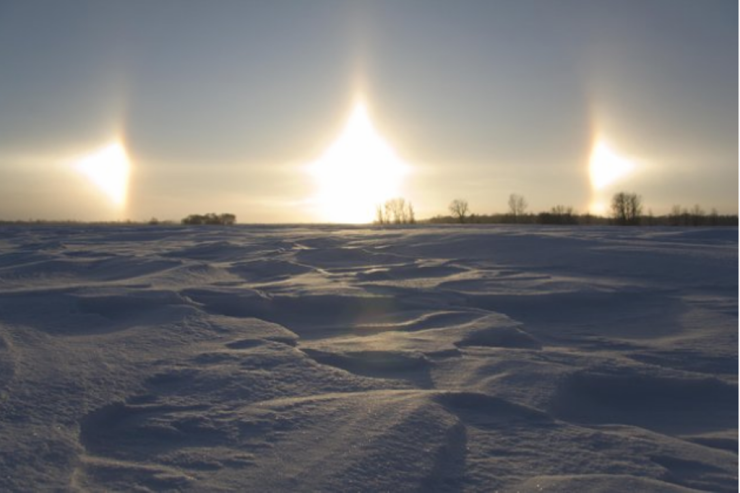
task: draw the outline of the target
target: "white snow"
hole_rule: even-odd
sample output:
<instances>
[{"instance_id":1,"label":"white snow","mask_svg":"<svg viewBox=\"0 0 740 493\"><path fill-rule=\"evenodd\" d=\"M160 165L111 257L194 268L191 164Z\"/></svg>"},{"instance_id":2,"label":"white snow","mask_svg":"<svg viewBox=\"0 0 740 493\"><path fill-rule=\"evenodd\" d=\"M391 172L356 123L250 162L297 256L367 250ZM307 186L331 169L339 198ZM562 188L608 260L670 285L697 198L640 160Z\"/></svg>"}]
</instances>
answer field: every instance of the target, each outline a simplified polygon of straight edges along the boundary
<instances>
[{"instance_id":1,"label":"white snow","mask_svg":"<svg viewBox=\"0 0 740 493\"><path fill-rule=\"evenodd\" d=\"M737 491L738 229L477 226L386 229L319 226L159 227L38 227L0 228L0 491L37 491L490 492Z\"/></svg>"}]
</instances>

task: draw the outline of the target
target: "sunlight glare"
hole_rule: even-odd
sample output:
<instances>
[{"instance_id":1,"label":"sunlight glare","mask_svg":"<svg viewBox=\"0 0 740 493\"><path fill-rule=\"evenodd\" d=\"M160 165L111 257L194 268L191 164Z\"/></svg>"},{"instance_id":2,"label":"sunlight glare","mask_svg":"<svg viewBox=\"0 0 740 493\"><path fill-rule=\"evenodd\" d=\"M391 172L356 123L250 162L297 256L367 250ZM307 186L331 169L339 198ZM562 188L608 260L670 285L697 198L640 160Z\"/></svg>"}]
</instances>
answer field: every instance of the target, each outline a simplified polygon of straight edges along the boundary
<instances>
[{"instance_id":1,"label":"sunlight glare","mask_svg":"<svg viewBox=\"0 0 740 493\"><path fill-rule=\"evenodd\" d=\"M125 206L127 196L130 168L130 164L125 150L119 142L115 142L77 161L75 166L76 170L85 176L103 192L113 205L119 208Z\"/></svg>"},{"instance_id":2,"label":"sunlight glare","mask_svg":"<svg viewBox=\"0 0 740 493\"><path fill-rule=\"evenodd\" d=\"M590 165L589 170L592 187L596 190L601 190L632 172L636 165L631 161L619 156L602 141L598 140L594 147L590 159Z\"/></svg>"},{"instance_id":3,"label":"sunlight glare","mask_svg":"<svg viewBox=\"0 0 740 493\"><path fill-rule=\"evenodd\" d=\"M376 206L399 195L402 182L408 171L408 167L378 133L373 126L363 103L357 103L344 129L338 138L327 150L320 159L310 165L309 170L317 183L318 189L315 201L320 207L323 220L344 223L356 223L371 222L374 218Z\"/></svg>"}]
</instances>

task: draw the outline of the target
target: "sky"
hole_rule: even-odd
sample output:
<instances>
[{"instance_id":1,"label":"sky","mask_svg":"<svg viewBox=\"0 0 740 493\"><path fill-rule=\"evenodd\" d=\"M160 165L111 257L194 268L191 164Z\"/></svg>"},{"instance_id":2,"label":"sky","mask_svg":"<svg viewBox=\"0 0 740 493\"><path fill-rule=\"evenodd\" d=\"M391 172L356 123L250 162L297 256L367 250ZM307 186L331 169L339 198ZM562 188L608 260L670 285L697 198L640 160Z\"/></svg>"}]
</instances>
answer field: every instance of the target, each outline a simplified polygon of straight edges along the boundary
<instances>
[{"instance_id":1,"label":"sky","mask_svg":"<svg viewBox=\"0 0 740 493\"><path fill-rule=\"evenodd\" d=\"M0 219L146 220L152 217L177 220L194 213L234 212L239 222L360 222L373 220L376 205L397 195L411 201L419 219L445 213L452 199L466 199L473 213L505 212L512 192L525 197L532 213L560 205L601 214L613 193L623 190L641 195L646 209L662 215L677 205L734 214L738 212L738 8L736 0L353 0L83 1L0 0Z\"/></svg>"}]
</instances>

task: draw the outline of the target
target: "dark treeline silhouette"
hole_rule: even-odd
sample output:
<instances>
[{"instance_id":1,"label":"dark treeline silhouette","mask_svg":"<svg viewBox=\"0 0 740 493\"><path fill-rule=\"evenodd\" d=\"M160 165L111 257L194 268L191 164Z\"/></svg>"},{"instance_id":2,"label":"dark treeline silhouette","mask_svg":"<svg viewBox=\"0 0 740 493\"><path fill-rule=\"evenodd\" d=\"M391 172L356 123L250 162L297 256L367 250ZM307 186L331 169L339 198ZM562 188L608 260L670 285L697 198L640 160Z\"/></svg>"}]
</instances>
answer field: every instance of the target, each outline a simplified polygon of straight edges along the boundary
<instances>
[{"instance_id":1,"label":"dark treeline silhouette","mask_svg":"<svg viewBox=\"0 0 740 493\"><path fill-rule=\"evenodd\" d=\"M707 214L699 205L695 205L692 209L683 208L679 205L675 205L667 216L668 221L671 226L705 226L726 225L728 218L734 217L737 225L737 216L720 215L714 208Z\"/></svg>"},{"instance_id":2,"label":"dark treeline silhouette","mask_svg":"<svg viewBox=\"0 0 740 493\"><path fill-rule=\"evenodd\" d=\"M179 223L172 220L159 220L153 218L148 221L140 221L128 219L123 220L97 221L89 221L69 219L65 220L36 219L20 220L0 220L0 225L10 225L29 226L33 225L46 226L131 226L154 225L174 225Z\"/></svg>"},{"instance_id":3,"label":"dark treeline silhouette","mask_svg":"<svg viewBox=\"0 0 740 493\"><path fill-rule=\"evenodd\" d=\"M697 204L691 210L675 205L669 214L655 217L650 210L645 215L642 197L634 193L620 192L613 196L610 207L611 217L597 216L589 213L579 214L570 206L557 205L547 212L527 213L527 201L523 196L515 194L510 195L508 202L509 209L507 213L480 214L470 213L467 201L459 199L454 200L449 206L450 216L437 216L422 222L435 224L448 223L495 224L541 224L564 225L611 225L678 226L738 226L738 215L721 215L714 209L708 214Z\"/></svg>"},{"instance_id":4,"label":"dark treeline silhouette","mask_svg":"<svg viewBox=\"0 0 740 493\"><path fill-rule=\"evenodd\" d=\"M579 224L579 216L575 212L573 208L559 205L552 208L550 212L542 212L537 215L537 222L541 224Z\"/></svg>"},{"instance_id":5,"label":"dark treeline silhouette","mask_svg":"<svg viewBox=\"0 0 740 493\"><path fill-rule=\"evenodd\" d=\"M151 226L166 225L171 225L178 224L174 221L170 220L160 220L155 217L153 217L148 221L145 223Z\"/></svg>"},{"instance_id":6,"label":"dark treeline silhouette","mask_svg":"<svg viewBox=\"0 0 740 493\"><path fill-rule=\"evenodd\" d=\"M542 224L565 225L604 225L613 224L609 218L589 214L563 213L550 212L531 213L516 215L509 213L477 214L473 213L466 217L465 222L469 224ZM459 223L458 219L452 216L445 216L439 215L422 222L436 224Z\"/></svg>"},{"instance_id":7,"label":"dark treeline silhouette","mask_svg":"<svg viewBox=\"0 0 740 493\"><path fill-rule=\"evenodd\" d=\"M588 214L562 214L550 212L541 212L516 216L506 213L482 214L471 214L466 217L465 223L470 224L532 224L555 225L615 225L619 223L613 218ZM738 215L710 214L699 216L683 213L677 216L671 214L655 216L648 213L639 217L637 222L632 224L643 226L738 226ZM419 223L444 224L461 223L456 217L439 215Z\"/></svg>"},{"instance_id":8,"label":"dark treeline silhouette","mask_svg":"<svg viewBox=\"0 0 740 493\"><path fill-rule=\"evenodd\" d=\"M642 197L634 193L620 192L613 196L611 203L611 216L600 216L587 213L579 214L571 206L557 205L548 211L536 213L527 212L528 203L522 195L510 194L508 201L508 213L478 214L471 212L468 202L463 199L455 199L448 205L449 215L440 215L427 219L417 220L412 202L400 197L395 198L377 206L375 224L383 225L428 224L460 223L477 224L532 224L555 225L630 225L653 226L738 226L738 214L720 214L713 207L708 213L698 204L690 208L674 205L668 214L655 216L649 208L645 214ZM120 220L112 221L45 220L41 219L17 220L0 220L0 225L14 225L25 226L34 225L71 226L80 225L103 226L138 226L142 225L163 226L177 225L176 221L162 220L153 217L147 221ZM181 220L180 225L235 225L236 215L228 213L208 213L203 215L192 214Z\"/></svg>"},{"instance_id":9,"label":"dark treeline silhouette","mask_svg":"<svg viewBox=\"0 0 740 493\"><path fill-rule=\"evenodd\" d=\"M236 217L234 214L226 213L218 214L212 213L208 213L204 215L193 214L188 216L180 221L185 225L232 225L236 223Z\"/></svg>"}]
</instances>

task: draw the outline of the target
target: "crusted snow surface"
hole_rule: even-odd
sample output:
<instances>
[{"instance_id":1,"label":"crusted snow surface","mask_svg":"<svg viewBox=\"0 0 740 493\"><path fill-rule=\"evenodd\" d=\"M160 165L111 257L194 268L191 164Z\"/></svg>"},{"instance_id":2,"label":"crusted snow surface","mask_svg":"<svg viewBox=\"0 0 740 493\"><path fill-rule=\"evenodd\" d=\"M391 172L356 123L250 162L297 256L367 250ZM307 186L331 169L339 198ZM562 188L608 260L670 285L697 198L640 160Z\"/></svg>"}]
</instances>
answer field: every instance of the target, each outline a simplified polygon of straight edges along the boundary
<instances>
[{"instance_id":1,"label":"crusted snow surface","mask_svg":"<svg viewBox=\"0 0 740 493\"><path fill-rule=\"evenodd\" d=\"M737 491L737 425L738 229L475 227L360 228L319 226L167 227L7 227L0 229L0 491L157 491L486 492Z\"/></svg>"}]
</instances>

